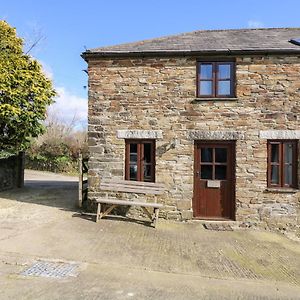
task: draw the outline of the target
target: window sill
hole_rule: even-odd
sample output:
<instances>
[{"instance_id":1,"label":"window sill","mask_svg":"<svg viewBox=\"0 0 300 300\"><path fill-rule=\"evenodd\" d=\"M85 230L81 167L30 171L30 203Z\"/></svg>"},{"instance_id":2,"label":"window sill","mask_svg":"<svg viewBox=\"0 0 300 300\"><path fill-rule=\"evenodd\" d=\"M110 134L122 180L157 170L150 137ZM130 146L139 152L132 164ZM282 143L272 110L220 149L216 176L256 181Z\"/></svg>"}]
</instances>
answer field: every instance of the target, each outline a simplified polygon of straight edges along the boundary
<instances>
[{"instance_id":1,"label":"window sill","mask_svg":"<svg viewBox=\"0 0 300 300\"><path fill-rule=\"evenodd\" d=\"M267 188L266 187L265 192L274 193L289 193L293 194L299 192L299 189L289 188Z\"/></svg>"},{"instance_id":2,"label":"window sill","mask_svg":"<svg viewBox=\"0 0 300 300\"><path fill-rule=\"evenodd\" d=\"M238 101L238 98L234 97L230 97L220 98L222 97L212 98L198 97L193 100L192 99L192 103L205 102L210 101L208 102L212 102L217 101L215 102L224 101Z\"/></svg>"}]
</instances>

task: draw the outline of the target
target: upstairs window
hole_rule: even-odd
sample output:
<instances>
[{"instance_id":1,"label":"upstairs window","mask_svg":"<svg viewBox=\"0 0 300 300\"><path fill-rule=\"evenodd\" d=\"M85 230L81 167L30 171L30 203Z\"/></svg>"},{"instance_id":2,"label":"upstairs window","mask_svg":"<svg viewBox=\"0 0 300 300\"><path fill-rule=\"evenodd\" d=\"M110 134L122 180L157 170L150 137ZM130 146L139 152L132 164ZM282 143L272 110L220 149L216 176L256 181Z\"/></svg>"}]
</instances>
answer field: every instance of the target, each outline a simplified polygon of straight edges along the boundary
<instances>
[{"instance_id":1,"label":"upstairs window","mask_svg":"<svg viewBox=\"0 0 300 300\"><path fill-rule=\"evenodd\" d=\"M209 62L205 61L202 62L198 61L197 66L197 97L208 98L227 98L234 97L234 88L235 84L234 64L233 62Z\"/></svg>"},{"instance_id":2,"label":"upstairs window","mask_svg":"<svg viewBox=\"0 0 300 300\"><path fill-rule=\"evenodd\" d=\"M126 140L125 167L125 180L139 181L154 182L155 180L155 140Z\"/></svg>"},{"instance_id":3,"label":"upstairs window","mask_svg":"<svg viewBox=\"0 0 300 300\"><path fill-rule=\"evenodd\" d=\"M291 188L297 188L297 141L294 140L290 141L275 141L271 140L273 141L268 141L268 187Z\"/></svg>"}]
</instances>

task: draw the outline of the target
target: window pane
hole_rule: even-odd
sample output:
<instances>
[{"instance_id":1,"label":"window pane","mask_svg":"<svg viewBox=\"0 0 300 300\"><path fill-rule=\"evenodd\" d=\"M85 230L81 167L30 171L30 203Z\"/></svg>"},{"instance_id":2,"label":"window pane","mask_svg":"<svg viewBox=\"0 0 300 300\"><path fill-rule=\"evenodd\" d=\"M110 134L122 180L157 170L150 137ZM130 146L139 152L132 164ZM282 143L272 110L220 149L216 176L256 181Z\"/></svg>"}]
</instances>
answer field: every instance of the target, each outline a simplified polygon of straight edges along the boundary
<instances>
[{"instance_id":1,"label":"window pane","mask_svg":"<svg viewBox=\"0 0 300 300\"><path fill-rule=\"evenodd\" d=\"M284 184L287 184L291 186L293 182L292 177L292 165L285 165L284 168Z\"/></svg>"},{"instance_id":2,"label":"window pane","mask_svg":"<svg viewBox=\"0 0 300 300\"><path fill-rule=\"evenodd\" d=\"M293 152L293 145L290 143L284 143L284 162L287 163L292 163L293 159L292 160Z\"/></svg>"},{"instance_id":3,"label":"window pane","mask_svg":"<svg viewBox=\"0 0 300 300\"><path fill-rule=\"evenodd\" d=\"M212 73L213 75L212 68L212 64L200 64L200 79L212 79Z\"/></svg>"},{"instance_id":4,"label":"window pane","mask_svg":"<svg viewBox=\"0 0 300 300\"><path fill-rule=\"evenodd\" d=\"M215 148L215 162L224 163L228 162L227 161L227 149L225 148Z\"/></svg>"},{"instance_id":5,"label":"window pane","mask_svg":"<svg viewBox=\"0 0 300 300\"><path fill-rule=\"evenodd\" d=\"M212 162L212 148L201 148L201 162Z\"/></svg>"},{"instance_id":6,"label":"window pane","mask_svg":"<svg viewBox=\"0 0 300 300\"><path fill-rule=\"evenodd\" d=\"M135 164L130 164L130 180L137 180L137 165Z\"/></svg>"},{"instance_id":7,"label":"window pane","mask_svg":"<svg viewBox=\"0 0 300 300\"><path fill-rule=\"evenodd\" d=\"M200 95L212 95L212 81L200 81Z\"/></svg>"},{"instance_id":8,"label":"window pane","mask_svg":"<svg viewBox=\"0 0 300 300\"><path fill-rule=\"evenodd\" d=\"M279 173L278 166L272 165L271 168L271 183L274 184L279 184Z\"/></svg>"},{"instance_id":9,"label":"window pane","mask_svg":"<svg viewBox=\"0 0 300 300\"><path fill-rule=\"evenodd\" d=\"M230 89L231 82L229 81L218 81L218 95L230 95L231 93L231 87Z\"/></svg>"},{"instance_id":10,"label":"window pane","mask_svg":"<svg viewBox=\"0 0 300 300\"><path fill-rule=\"evenodd\" d=\"M271 162L279 162L279 145L277 144L271 144Z\"/></svg>"},{"instance_id":11,"label":"window pane","mask_svg":"<svg viewBox=\"0 0 300 300\"><path fill-rule=\"evenodd\" d=\"M132 163L136 163L137 161L137 144L130 144L130 162Z\"/></svg>"},{"instance_id":12,"label":"window pane","mask_svg":"<svg viewBox=\"0 0 300 300\"><path fill-rule=\"evenodd\" d=\"M218 79L230 79L231 77L231 65L229 64L220 64L222 65L218 65Z\"/></svg>"},{"instance_id":13,"label":"window pane","mask_svg":"<svg viewBox=\"0 0 300 300\"><path fill-rule=\"evenodd\" d=\"M201 165L201 179L212 179L212 165Z\"/></svg>"},{"instance_id":14,"label":"window pane","mask_svg":"<svg viewBox=\"0 0 300 300\"><path fill-rule=\"evenodd\" d=\"M144 165L144 181L151 181L152 177L151 179L151 165Z\"/></svg>"},{"instance_id":15,"label":"window pane","mask_svg":"<svg viewBox=\"0 0 300 300\"><path fill-rule=\"evenodd\" d=\"M215 179L221 180L225 180L226 178L226 174L227 166L222 166L224 165L218 166L219 165L215 166Z\"/></svg>"},{"instance_id":16,"label":"window pane","mask_svg":"<svg viewBox=\"0 0 300 300\"><path fill-rule=\"evenodd\" d=\"M144 162L149 163L151 162L151 148L152 144L150 143L145 143L144 146Z\"/></svg>"}]
</instances>

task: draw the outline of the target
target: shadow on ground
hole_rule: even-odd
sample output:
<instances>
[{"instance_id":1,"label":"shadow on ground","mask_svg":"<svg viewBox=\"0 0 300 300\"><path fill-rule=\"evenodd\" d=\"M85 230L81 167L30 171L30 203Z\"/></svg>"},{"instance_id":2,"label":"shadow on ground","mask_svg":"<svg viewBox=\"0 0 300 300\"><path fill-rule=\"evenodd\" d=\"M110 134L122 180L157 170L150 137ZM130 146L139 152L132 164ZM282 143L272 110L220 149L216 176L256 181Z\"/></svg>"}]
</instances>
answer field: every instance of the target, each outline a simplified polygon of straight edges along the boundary
<instances>
[{"instance_id":1,"label":"shadow on ground","mask_svg":"<svg viewBox=\"0 0 300 300\"><path fill-rule=\"evenodd\" d=\"M124 216L115 215L112 215L108 216L104 216L106 217L98 221L100 223L107 220L112 220L118 222L129 223L133 223L143 225L147 227L154 228L151 222L147 220L138 219ZM71 216L74 218L81 218L81 219L95 222L96 216L96 214L94 213L83 213L79 212L81 213L75 213Z\"/></svg>"},{"instance_id":2,"label":"shadow on ground","mask_svg":"<svg viewBox=\"0 0 300 300\"><path fill-rule=\"evenodd\" d=\"M73 189L78 187L78 182L76 181L57 181L51 180L53 181L45 180L25 180L24 187L31 188L45 188L49 189L62 188L71 188Z\"/></svg>"},{"instance_id":3,"label":"shadow on ground","mask_svg":"<svg viewBox=\"0 0 300 300\"><path fill-rule=\"evenodd\" d=\"M78 210L77 204L78 202L78 179L75 177L70 177L57 174L27 170L25 171L25 183L23 188L16 189L5 191L0 193L0 198L4 198L9 200L27 203L56 207L62 210L77 212Z\"/></svg>"}]
</instances>

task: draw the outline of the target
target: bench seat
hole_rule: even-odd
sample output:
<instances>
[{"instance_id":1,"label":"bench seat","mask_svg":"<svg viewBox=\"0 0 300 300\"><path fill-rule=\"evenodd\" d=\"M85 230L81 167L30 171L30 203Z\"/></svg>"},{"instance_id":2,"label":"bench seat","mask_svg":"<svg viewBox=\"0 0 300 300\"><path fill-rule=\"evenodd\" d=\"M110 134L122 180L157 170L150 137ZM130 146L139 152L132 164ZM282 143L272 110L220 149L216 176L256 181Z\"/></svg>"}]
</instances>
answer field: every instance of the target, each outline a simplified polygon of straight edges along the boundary
<instances>
[{"instance_id":1,"label":"bench seat","mask_svg":"<svg viewBox=\"0 0 300 300\"><path fill-rule=\"evenodd\" d=\"M97 199L96 202L99 203L97 202L108 204L124 205L131 206L139 206L150 207L159 208L163 207L163 205L159 203L147 202L141 202L126 200L121 200L110 198L100 198L102 199Z\"/></svg>"}]
</instances>

